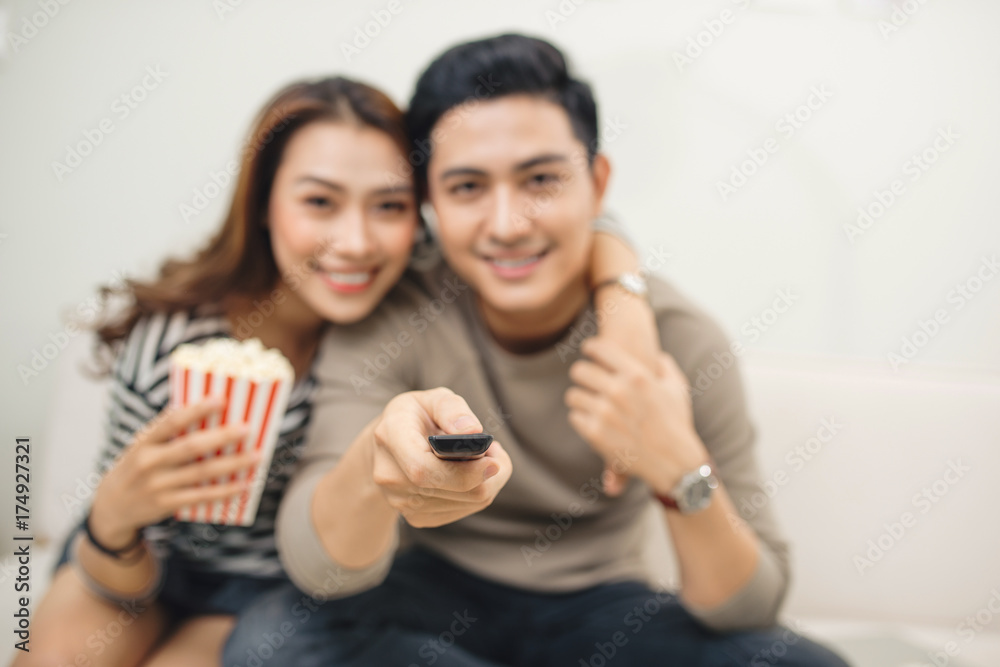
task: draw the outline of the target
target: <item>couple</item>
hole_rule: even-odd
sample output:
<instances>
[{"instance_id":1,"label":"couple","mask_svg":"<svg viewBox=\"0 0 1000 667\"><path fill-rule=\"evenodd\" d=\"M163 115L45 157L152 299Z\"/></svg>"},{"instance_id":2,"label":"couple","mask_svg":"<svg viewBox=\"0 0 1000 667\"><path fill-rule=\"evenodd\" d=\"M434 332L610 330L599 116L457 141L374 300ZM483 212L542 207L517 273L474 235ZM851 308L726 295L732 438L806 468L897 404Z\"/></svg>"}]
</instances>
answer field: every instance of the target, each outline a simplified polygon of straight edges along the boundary
<instances>
[{"instance_id":1,"label":"couple","mask_svg":"<svg viewBox=\"0 0 1000 667\"><path fill-rule=\"evenodd\" d=\"M218 664L221 649L224 665L518 665L844 665L838 656L774 623L788 584L788 550L767 508L745 523L733 508L758 487L752 435L738 375L731 371L693 398L685 381L729 346L715 324L662 280L643 284L632 250L601 230L615 227L598 219L611 168L598 149L597 112L589 87L572 76L560 51L539 39L508 34L453 47L424 70L405 116L375 89L342 79L294 85L281 92L258 117L224 228L194 260L166 262L157 281L130 284L131 308L98 331L115 349L107 472L35 618L35 662L24 654L24 664ZM252 465L250 457L198 463L193 458L240 438L237 426L181 435L220 407L210 402L167 411L166 358L178 344L227 335L258 337L290 358L297 378L256 522L249 529L177 523L169 518L179 506L238 493L239 484L202 487L197 482ZM682 590L676 595L652 589L641 561L649 503L660 505L680 566ZM483 458L443 462L432 453L426 436L486 431L497 437ZM446 263L408 269L423 231L420 201Z\"/></svg>"}]
</instances>

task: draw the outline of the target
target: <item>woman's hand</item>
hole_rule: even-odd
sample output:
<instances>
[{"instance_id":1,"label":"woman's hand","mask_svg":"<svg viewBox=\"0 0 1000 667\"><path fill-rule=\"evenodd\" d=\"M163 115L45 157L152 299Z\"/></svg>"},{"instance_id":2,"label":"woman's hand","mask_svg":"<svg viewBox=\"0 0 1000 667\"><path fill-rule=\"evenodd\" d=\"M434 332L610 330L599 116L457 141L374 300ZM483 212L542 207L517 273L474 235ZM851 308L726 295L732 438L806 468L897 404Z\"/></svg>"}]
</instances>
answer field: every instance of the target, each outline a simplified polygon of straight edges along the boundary
<instances>
[{"instance_id":1,"label":"woman's hand","mask_svg":"<svg viewBox=\"0 0 1000 667\"><path fill-rule=\"evenodd\" d=\"M249 429L244 425L230 425L179 435L223 408L222 399L213 398L181 408L168 408L137 432L132 442L98 485L91 510L90 526L99 542L112 549L122 548L133 542L141 527L161 521L188 504L220 500L242 492L250 482L243 480L222 484L199 486L202 482L253 466L260 457L256 452L197 460L244 437Z\"/></svg>"},{"instance_id":2,"label":"woman's hand","mask_svg":"<svg viewBox=\"0 0 1000 667\"><path fill-rule=\"evenodd\" d=\"M595 231L589 266L589 287L594 293L594 306L598 319L599 337L615 342L651 371L658 370L658 356L660 352L659 331L651 308L645 298L627 292L616 285L605 283L623 274L638 271L640 262L631 246L615 235L604 231ZM628 476L623 473L623 462L606 458L606 466L602 477L604 492L611 497L620 495L628 481Z\"/></svg>"}]
</instances>

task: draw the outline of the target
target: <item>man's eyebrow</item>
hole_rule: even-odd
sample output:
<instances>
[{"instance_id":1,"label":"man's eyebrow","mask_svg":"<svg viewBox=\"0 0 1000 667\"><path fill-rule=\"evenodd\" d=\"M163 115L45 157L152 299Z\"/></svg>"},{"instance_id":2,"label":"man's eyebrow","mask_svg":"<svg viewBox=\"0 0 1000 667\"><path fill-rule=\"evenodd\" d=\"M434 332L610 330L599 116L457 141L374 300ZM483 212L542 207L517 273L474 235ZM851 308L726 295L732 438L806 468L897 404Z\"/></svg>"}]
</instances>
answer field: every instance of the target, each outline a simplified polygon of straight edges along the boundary
<instances>
[{"instance_id":1,"label":"man's eyebrow","mask_svg":"<svg viewBox=\"0 0 1000 667\"><path fill-rule=\"evenodd\" d=\"M554 162L566 162L569 160L568 156L562 154L552 153L538 156L517 164L514 168L514 171L522 171L527 170L542 164L546 164ZM470 167L456 167L443 172L440 177L442 180L456 175L485 176L486 172L481 169Z\"/></svg>"},{"instance_id":2,"label":"man's eyebrow","mask_svg":"<svg viewBox=\"0 0 1000 667\"><path fill-rule=\"evenodd\" d=\"M562 154L552 153L548 154L544 154L525 161L515 166L515 171L523 171L532 168L541 164L547 164L553 162L563 162L568 161L568 157Z\"/></svg>"},{"instance_id":3,"label":"man's eyebrow","mask_svg":"<svg viewBox=\"0 0 1000 667\"><path fill-rule=\"evenodd\" d=\"M469 167L456 167L446 170L441 174L440 179L443 180L455 176L463 175L476 176L485 176L486 172L480 169Z\"/></svg>"}]
</instances>

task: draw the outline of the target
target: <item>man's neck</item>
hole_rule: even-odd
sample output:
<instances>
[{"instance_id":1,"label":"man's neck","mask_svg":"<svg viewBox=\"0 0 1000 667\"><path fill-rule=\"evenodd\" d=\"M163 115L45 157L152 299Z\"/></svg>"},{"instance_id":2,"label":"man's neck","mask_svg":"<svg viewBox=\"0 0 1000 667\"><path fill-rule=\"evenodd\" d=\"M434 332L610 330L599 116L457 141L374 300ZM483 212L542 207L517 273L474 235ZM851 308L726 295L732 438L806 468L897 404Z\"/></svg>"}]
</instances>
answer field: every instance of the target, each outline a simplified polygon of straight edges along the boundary
<instances>
[{"instance_id":1,"label":"man's neck","mask_svg":"<svg viewBox=\"0 0 1000 667\"><path fill-rule=\"evenodd\" d=\"M582 280L572 284L552 302L540 309L513 313L495 310L477 296L477 305L487 329L499 346L509 352L516 354L531 354L553 346L564 337L583 309L587 307L591 295Z\"/></svg>"}]
</instances>

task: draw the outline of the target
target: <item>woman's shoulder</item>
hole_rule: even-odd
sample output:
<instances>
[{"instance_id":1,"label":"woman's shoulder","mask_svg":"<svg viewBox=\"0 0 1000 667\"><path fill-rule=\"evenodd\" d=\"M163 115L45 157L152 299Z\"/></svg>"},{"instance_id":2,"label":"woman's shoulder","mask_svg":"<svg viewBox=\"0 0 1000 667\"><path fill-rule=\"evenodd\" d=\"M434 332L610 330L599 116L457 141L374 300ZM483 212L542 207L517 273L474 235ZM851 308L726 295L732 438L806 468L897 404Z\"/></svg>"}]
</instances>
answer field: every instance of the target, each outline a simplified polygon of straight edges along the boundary
<instances>
[{"instance_id":1,"label":"woman's shoulder","mask_svg":"<svg viewBox=\"0 0 1000 667\"><path fill-rule=\"evenodd\" d=\"M180 344L195 343L211 338L229 336L230 328L227 319L218 307L207 305L190 310L168 312L164 311L143 315L137 320L117 352L114 368L115 377L138 390L146 389L165 378L169 371L169 356Z\"/></svg>"}]
</instances>

